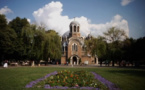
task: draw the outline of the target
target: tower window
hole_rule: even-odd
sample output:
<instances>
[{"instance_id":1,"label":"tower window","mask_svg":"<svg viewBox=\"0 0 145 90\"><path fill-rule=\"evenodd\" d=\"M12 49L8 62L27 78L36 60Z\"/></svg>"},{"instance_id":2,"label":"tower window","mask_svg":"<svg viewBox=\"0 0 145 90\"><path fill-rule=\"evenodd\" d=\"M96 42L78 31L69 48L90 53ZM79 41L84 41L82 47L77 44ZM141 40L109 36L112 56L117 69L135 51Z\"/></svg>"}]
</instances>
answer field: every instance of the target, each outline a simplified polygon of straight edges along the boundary
<instances>
[{"instance_id":1,"label":"tower window","mask_svg":"<svg viewBox=\"0 0 145 90\"><path fill-rule=\"evenodd\" d=\"M79 32L79 25L77 28L77 32Z\"/></svg>"},{"instance_id":2,"label":"tower window","mask_svg":"<svg viewBox=\"0 0 145 90\"><path fill-rule=\"evenodd\" d=\"M74 32L76 32L76 26L74 26Z\"/></svg>"}]
</instances>

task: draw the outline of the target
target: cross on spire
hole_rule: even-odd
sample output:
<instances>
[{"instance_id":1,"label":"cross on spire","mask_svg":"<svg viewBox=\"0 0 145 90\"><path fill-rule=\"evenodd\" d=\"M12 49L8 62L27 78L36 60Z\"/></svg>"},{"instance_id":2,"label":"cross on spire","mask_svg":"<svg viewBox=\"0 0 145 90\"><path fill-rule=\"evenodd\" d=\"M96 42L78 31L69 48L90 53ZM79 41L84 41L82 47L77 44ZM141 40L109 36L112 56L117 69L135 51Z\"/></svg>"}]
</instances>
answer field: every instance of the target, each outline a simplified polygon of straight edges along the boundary
<instances>
[{"instance_id":1,"label":"cross on spire","mask_svg":"<svg viewBox=\"0 0 145 90\"><path fill-rule=\"evenodd\" d=\"M75 18L74 16L74 22L75 20L76 16Z\"/></svg>"}]
</instances>

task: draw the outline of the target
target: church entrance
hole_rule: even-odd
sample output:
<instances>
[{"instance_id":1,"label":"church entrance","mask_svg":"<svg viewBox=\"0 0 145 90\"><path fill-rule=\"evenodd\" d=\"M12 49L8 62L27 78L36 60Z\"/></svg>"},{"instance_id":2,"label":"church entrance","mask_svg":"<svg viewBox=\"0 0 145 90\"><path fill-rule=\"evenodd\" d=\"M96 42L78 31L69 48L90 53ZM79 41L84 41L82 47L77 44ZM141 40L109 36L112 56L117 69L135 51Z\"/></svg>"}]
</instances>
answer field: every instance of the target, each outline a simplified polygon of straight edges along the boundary
<instances>
[{"instance_id":1,"label":"church entrance","mask_svg":"<svg viewBox=\"0 0 145 90\"><path fill-rule=\"evenodd\" d=\"M70 60L70 64L73 65L79 65L79 57L75 55L76 56L71 56Z\"/></svg>"},{"instance_id":2,"label":"church entrance","mask_svg":"<svg viewBox=\"0 0 145 90\"><path fill-rule=\"evenodd\" d=\"M76 65L77 63L77 59L74 55L73 60L73 65Z\"/></svg>"}]
</instances>

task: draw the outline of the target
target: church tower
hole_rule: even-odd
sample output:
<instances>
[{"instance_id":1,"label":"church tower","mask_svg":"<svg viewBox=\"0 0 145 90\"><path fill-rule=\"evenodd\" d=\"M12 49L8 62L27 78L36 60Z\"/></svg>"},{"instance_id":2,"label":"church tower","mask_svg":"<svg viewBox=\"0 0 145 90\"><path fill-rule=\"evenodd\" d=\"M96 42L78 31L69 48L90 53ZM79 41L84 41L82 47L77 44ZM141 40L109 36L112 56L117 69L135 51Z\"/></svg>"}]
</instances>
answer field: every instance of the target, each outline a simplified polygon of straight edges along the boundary
<instances>
[{"instance_id":1,"label":"church tower","mask_svg":"<svg viewBox=\"0 0 145 90\"><path fill-rule=\"evenodd\" d=\"M77 21L73 21L71 22L69 28L70 26L70 34L69 32L70 37L80 37L80 25Z\"/></svg>"},{"instance_id":2,"label":"church tower","mask_svg":"<svg viewBox=\"0 0 145 90\"><path fill-rule=\"evenodd\" d=\"M65 33L62 37L62 53L61 60L61 64L65 64L67 63L71 65L87 64L95 64L96 61L94 59L89 53L89 52L86 51L85 46L85 42L84 44L85 38L82 37L80 33L80 24L76 21L75 20L71 22L69 26L70 30L69 29L69 33Z\"/></svg>"}]
</instances>

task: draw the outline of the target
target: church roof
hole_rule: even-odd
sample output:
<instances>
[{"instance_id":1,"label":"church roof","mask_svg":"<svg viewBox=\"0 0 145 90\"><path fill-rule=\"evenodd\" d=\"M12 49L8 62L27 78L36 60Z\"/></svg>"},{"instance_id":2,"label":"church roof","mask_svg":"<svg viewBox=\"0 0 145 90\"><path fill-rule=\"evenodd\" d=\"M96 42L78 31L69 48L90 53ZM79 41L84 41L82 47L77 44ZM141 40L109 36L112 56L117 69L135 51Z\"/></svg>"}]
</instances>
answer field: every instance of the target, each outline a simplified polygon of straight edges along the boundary
<instances>
[{"instance_id":1,"label":"church roof","mask_svg":"<svg viewBox=\"0 0 145 90\"><path fill-rule=\"evenodd\" d=\"M79 26L80 25L79 22L75 21L73 21L69 24L72 26L72 25Z\"/></svg>"},{"instance_id":2,"label":"church roof","mask_svg":"<svg viewBox=\"0 0 145 90\"><path fill-rule=\"evenodd\" d=\"M69 37L69 31L65 32L62 36L64 38L65 37Z\"/></svg>"}]
</instances>

